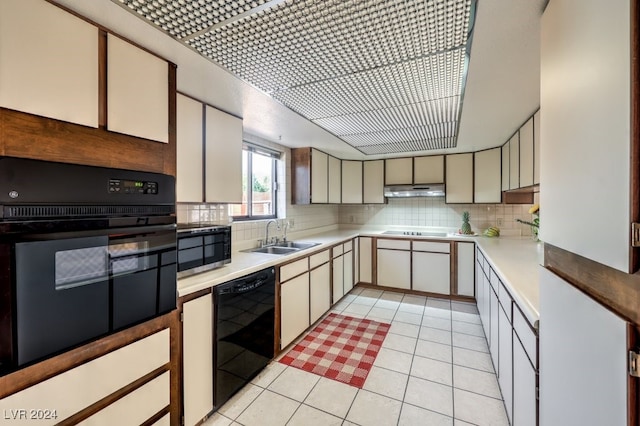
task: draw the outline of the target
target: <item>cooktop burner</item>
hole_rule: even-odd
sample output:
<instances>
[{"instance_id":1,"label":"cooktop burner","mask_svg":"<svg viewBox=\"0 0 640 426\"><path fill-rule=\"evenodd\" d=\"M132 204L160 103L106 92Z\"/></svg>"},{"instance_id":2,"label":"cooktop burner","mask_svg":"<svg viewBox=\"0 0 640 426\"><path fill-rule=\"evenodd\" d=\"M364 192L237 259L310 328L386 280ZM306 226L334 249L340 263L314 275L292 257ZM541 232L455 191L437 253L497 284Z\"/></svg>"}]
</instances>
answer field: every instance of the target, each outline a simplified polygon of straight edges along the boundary
<instances>
[{"instance_id":1,"label":"cooktop burner","mask_svg":"<svg viewBox=\"0 0 640 426\"><path fill-rule=\"evenodd\" d=\"M397 231L386 231L382 234L395 235L420 236L441 237L446 237L448 233L442 232L438 232L416 231L406 231L401 230Z\"/></svg>"}]
</instances>

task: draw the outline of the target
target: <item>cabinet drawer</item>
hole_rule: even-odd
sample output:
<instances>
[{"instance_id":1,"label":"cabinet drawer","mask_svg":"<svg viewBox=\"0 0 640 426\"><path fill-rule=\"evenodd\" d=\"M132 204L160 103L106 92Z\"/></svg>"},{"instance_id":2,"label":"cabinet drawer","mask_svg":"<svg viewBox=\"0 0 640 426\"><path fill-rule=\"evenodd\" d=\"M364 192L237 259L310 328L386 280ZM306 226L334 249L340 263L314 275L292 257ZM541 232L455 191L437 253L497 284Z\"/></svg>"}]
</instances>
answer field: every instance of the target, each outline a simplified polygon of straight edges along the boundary
<instances>
[{"instance_id":1,"label":"cabinet drawer","mask_svg":"<svg viewBox=\"0 0 640 426\"><path fill-rule=\"evenodd\" d=\"M408 240L383 239L382 239L377 239L377 248L393 249L406 250L410 250L411 242Z\"/></svg>"},{"instance_id":2,"label":"cabinet drawer","mask_svg":"<svg viewBox=\"0 0 640 426\"><path fill-rule=\"evenodd\" d=\"M154 422L154 426L170 426L170 414L168 413L155 423Z\"/></svg>"},{"instance_id":3,"label":"cabinet drawer","mask_svg":"<svg viewBox=\"0 0 640 426\"><path fill-rule=\"evenodd\" d=\"M520 340L533 366L537 368L538 363L537 358L537 337L535 333L531 328L528 322L524 317L518 308L514 307L513 311L513 326L516 334Z\"/></svg>"},{"instance_id":4,"label":"cabinet drawer","mask_svg":"<svg viewBox=\"0 0 640 426\"><path fill-rule=\"evenodd\" d=\"M159 411L169 405L170 401L170 372L167 371L155 379L122 398L80 423L80 425L109 425L142 424Z\"/></svg>"},{"instance_id":5,"label":"cabinet drawer","mask_svg":"<svg viewBox=\"0 0 640 426\"><path fill-rule=\"evenodd\" d=\"M344 245L340 244L334 247L333 246L332 253L334 258L339 256L343 254L343 246Z\"/></svg>"},{"instance_id":6,"label":"cabinet drawer","mask_svg":"<svg viewBox=\"0 0 640 426\"><path fill-rule=\"evenodd\" d=\"M280 267L280 282L282 283L290 279L303 273L308 271L309 267L309 257L304 258L286 265Z\"/></svg>"},{"instance_id":7,"label":"cabinet drawer","mask_svg":"<svg viewBox=\"0 0 640 426\"><path fill-rule=\"evenodd\" d=\"M496 293L497 294L501 285L501 282L493 268L489 268L491 269L486 272L491 272L486 275L488 275L490 280L491 286Z\"/></svg>"},{"instance_id":8,"label":"cabinet drawer","mask_svg":"<svg viewBox=\"0 0 640 426\"><path fill-rule=\"evenodd\" d=\"M500 303L505 312L509 322L512 323L512 301L511 297L505 288L503 283L501 281L498 290L498 295Z\"/></svg>"},{"instance_id":9,"label":"cabinet drawer","mask_svg":"<svg viewBox=\"0 0 640 426\"><path fill-rule=\"evenodd\" d=\"M89 406L169 362L170 336L170 330L166 329L161 331L59 375L0 400L0 410L5 410L26 407L56 408L59 421L66 418Z\"/></svg>"},{"instance_id":10,"label":"cabinet drawer","mask_svg":"<svg viewBox=\"0 0 640 426\"><path fill-rule=\"evenodd\" d=\"M416 251L437 252L440 253L450 253L450 243L435 242L427 241L413 241L413 250Z\"/></svg>"},{"instance_id":11,"label":"cabinet drawer","mask_svg":"<svg viewBox=\"0 0 640 426\"><path fill-rule=\"evenodd\" d=\"M343 248L345 253L352 250L353 249L353 245L352 241L347 241L349 242L344 243Z\"/></svg>"},{"instance_id":12,"label":"cabinet drawer","mask_svg":"<svg viewBox=\"0 0 640 426\"><path fill-rule=\"evenodd\" d=\"M329 250L325 250L323 251L318 253L310 256L309 259L309 269L314 269L314 268L327 262L330 260L330 255Z\"/></svg>"}]
</instances>

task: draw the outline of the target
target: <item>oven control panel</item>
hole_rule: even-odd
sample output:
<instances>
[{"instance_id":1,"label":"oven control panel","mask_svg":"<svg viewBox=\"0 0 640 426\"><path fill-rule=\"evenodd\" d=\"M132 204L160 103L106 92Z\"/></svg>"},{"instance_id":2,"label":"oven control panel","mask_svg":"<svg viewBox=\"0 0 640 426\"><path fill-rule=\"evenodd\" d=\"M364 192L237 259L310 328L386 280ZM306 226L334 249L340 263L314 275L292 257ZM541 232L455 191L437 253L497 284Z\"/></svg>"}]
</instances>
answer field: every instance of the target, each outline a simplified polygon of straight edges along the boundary
<instances>
[{"instance_id":1,"label":"oven control panel","mask_svg":"<svg viewBox=\"0 0 640 426\"><path fill-rule=\"evenodd\" d=\"M158 194L158 183L149 181L139 181L119 179L113 179L109 179L108 192L114 194Z\"/></svg>"}]
</instances>

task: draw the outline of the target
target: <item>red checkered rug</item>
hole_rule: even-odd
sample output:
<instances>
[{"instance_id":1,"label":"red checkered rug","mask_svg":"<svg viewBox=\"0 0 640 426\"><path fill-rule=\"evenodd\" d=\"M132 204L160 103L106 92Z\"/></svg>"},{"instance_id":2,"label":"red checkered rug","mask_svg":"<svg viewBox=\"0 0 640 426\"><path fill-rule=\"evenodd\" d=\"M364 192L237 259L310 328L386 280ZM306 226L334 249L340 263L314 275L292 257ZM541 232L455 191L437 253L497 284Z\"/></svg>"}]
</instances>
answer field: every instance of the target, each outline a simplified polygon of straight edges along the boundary
<instances>
[{"instance_id":1,"label":"red checkered rug","mask_svg":"<svg viewBox=\"0 0 640 426\"><path fill-rule=\"evenodd\" d=\"M280 362L303 370L357 387L362 388L390 327L389 324L330 313L301 341L282 358Z\"/></svg>"}]
</instances>

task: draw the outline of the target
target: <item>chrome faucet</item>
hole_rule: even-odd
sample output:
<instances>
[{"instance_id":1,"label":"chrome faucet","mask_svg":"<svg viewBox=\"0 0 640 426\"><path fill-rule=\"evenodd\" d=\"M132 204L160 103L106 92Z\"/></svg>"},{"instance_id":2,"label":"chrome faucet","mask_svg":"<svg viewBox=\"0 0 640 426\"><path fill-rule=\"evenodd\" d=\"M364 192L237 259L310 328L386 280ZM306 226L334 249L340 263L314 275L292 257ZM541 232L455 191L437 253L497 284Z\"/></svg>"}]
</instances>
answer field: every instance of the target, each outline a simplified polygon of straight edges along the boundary
<instances>
[{"instance_id":1,"label":"chrome faucet","mask_svg":"<svg viewBox=\"0 0 640 426\"><path fill-rule=\"evenodd\" d=\"M269 226L273 223L275 223L278 230L280 230L280 225L277 220L273 219L272 219L268 221L266 225L265 238L264 245L268 245L272 243L270 241L269 238Z\"/></svg>"}]
</instances>

